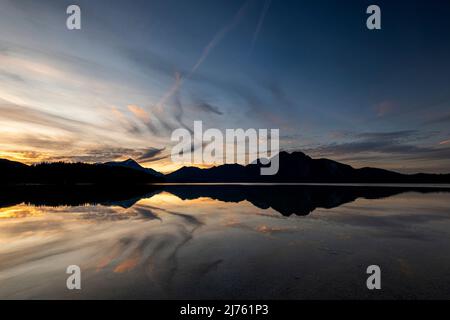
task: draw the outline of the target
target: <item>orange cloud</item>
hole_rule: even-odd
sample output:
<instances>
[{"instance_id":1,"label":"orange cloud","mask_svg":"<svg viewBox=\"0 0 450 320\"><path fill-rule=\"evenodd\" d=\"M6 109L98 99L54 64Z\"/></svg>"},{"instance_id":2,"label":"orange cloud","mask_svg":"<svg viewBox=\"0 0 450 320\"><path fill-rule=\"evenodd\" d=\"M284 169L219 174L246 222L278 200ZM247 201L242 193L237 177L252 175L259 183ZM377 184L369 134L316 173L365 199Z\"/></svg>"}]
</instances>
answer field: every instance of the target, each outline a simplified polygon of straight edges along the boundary
<instances>
[{"instance_id":1,"label":"orange cloud","mask_svg":"<svg viewBox=\"0 0 450 320\"><path fill-rule=\"evenodd\" d=\"M138 118L145 122L149 122L150 120L150 115L142 108L136 105L128 105L128 108L130 112L131 112Z\"/></svg>"},{"instance_id":2,"label":"orange cloud","mask_svg":"<svg viewBox=\"0 0 450 320\"><path fill-rule=\"evenodd\" d=\"M48 159L49 155L44 153L33 151L19 151L14 150L10 151L0 151L0 158L1 158L13 161L18 161L29 165L34 163L46 161Z\"/></svg>"},{"instance_id":3,"label":"orange cloud","mask_svg":"<svg viewBox=\"0 0 450 320\"><path fill-rule=\"evenodd\" d=\"M140 258L137 256L135 256L124 261L115 268L114 271L116 273L122 273L133 269L138 265Z\"/></svg>"}]
</instances>

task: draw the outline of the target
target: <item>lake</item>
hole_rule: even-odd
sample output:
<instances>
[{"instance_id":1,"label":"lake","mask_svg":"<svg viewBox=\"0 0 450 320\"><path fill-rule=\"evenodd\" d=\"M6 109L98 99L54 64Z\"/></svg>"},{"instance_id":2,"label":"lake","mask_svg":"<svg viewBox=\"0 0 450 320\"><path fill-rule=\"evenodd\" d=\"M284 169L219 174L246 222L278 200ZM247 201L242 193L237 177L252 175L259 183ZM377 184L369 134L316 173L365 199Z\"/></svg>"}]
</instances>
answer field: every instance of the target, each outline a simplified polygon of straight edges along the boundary
<instances>
[{"instance_id":1,"label":"lake","mask_svg":"<svg viewBox=\"0 0 450 320\"><path fill-rule=\"evenodd\" d=\"M450 189L444 187L337 185L156 185L132 188L64 187L26 186L2 189L0 199L0 299L401 299L450 299ZM66 286L66 267L77 264L81 269L81 290L68 290ZM368 290L366 267L377 264L381 269L381 290Z\"/></svg>"}]
</instances>

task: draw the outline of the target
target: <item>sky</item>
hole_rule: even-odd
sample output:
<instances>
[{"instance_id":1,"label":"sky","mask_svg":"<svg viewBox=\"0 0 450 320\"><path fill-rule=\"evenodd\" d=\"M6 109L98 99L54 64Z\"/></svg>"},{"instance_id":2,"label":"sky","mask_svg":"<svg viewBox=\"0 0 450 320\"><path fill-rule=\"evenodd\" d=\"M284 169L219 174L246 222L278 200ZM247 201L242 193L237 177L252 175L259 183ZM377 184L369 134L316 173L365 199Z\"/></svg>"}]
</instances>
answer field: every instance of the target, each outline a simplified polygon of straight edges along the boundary
<instances>
[{"instance_id":1,"label":"sky","mask_svg":"<svg viewBox=\"0 0 450 320\"><path fill-rule=\"evenodd\" d=\"M303 152L315 158L325 157L358 167L373 166L404 172L450 172L450 5L449 1L279 0L162 0L128 1L0 0L0 157L30 164L45 161L76 161L99 162L134 158L143 165L168 173L180 166L170 161L171 133L178 128L192 129L194 120L202 120L205 128L276 128L280 130L280 146L282 150ZM366 8L375 3L381 7L381 30L368 30ZM81 30L68 30L66 9L72 3L81 7Z\"/></svg>"}]
</instances>

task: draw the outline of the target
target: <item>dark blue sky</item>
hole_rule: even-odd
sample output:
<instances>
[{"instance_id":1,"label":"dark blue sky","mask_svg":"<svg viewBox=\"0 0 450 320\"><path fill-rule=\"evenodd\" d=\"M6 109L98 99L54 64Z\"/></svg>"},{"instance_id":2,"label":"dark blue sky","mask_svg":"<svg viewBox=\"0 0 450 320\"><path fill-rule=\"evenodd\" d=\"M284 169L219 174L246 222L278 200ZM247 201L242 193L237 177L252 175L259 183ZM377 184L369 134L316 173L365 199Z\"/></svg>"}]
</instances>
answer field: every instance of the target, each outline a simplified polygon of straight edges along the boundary
<instances>
[{"instance_id":1,"label":"dark blue sky","mask_svg":"<svg viewBox=\"0 0 450 320\"><path fill-rule=\"evenodd\" d=\"M164 156L170 151L170 130L182 126L192 127L193 120L203 120L206 127L231 128L280 128L281 148L289 150L302 150L316 157L324 156L358 166L377 166L407 172L417 171L450 172L450 18L450 1L356 1L246 0L76 1L82 10L82 30L69 32L65 27L65 8L74 1L0 0L0 92L1 112L0 146L4 156L31 162L46 159L77 159L91 161L149 154L156 156L141 160L164 170L171 169ZM380 5L382 17L382 30L371 31L366 28L366 7L371 4ZM60 144L72 146L61 151ZM24 114L34 115L29 120Z\"/></svg>"}]
</instances>

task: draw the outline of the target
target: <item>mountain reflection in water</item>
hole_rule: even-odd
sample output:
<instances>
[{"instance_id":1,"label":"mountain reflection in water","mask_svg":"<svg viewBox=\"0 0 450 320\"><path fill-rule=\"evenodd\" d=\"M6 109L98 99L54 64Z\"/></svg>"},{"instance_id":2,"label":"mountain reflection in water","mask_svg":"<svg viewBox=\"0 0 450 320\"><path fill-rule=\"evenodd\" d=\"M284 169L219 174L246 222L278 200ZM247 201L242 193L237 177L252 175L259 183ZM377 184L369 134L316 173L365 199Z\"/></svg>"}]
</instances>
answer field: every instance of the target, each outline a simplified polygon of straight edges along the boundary
<instances>
[{"instance_id":1,"label":"mountain reflection in water","mask_svg":"<svg viewBox=\"0 0 450 320\"><path fill-rule=\"evenodd\" d=\"M235 202L248 201L258 208L263 209L271 208L285 216L296 215L307 215L318 208L333 208L360 198L373 199L383 198L407 192L429 193L442 192L450 192L450 188L441 187L399 186L379 186L361 185L357 186L345 185L341 186L329 185L260 185L256 184L238 185L207 185L145 185L122 188L110 188L95 186L69 186L65 187L57 186L18 186L10 188L2 188L0 196L0 208L22 203L38 206L62 206L99 205L110 206L117 205L125 208L132 207L135 203L144 198L149 198L161 192L168 192L184 200L191 200L201 198L209 198L225 202Z\"/></svg>"},{"instance_id":2,"label":"mountain reflection in water","mask_svg":"<svg viewBox=\"0 0 450 320\"><path fill-rule=\"evenodd\" d=\"M27 186L2 189L0 195L0 298L132 298L167 299L185 298L221 299L246 298L252 299L385 298L450 298L450 257L445 253L450 251L450 194L446 188L358 186L214 185L154 185L130 188L60 187ZM368 291L365 284L367 265L378 264L382 270L382 291ZM82 268L82 291L66 290L66 267L73 263Z\"/></svg>"}]
</instances>

